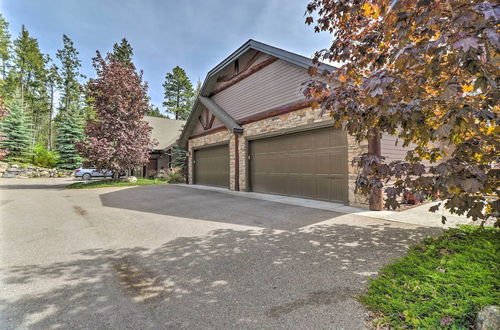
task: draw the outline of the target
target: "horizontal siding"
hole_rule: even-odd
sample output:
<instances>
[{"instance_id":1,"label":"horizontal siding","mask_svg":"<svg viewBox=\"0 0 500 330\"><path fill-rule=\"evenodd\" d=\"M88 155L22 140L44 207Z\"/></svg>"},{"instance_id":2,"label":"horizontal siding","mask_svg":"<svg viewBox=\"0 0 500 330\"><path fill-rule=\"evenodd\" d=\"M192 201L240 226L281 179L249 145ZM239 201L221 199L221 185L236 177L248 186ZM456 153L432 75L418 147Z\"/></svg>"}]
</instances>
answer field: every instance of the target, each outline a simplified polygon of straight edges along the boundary
<instances>
[{"instance_id":1,"label":"horizontal siding","mask_svg":"<svg viewBox=\"0 0 500 330\"><path fill-rule=\"evenodd\" d=\"M282 60L278 60L256 72L248 77L213 96L212 99L236 120L250 116L281 106L291 103L300 101L304 99L301 89L301 84L310 79L306 69L289 63Z\"/></svg>"},{"instance_id":2,"label":"horizontal siding","mask_svg":"<svg viewBox=\"0 0 500 330\"><path fill-rule=\"evenodd\" d=\"M397 137L395 136L384 133L381 139L381 152L382 156L386 157L385 160L387 163L392 161L401 160L405 160L406 152L414 149L415 145L410 144L408 147L402 147L403 141L399 140L396 146Z\"/></svg>"},{"instance_id":3,"label":"horizontal siding","mask_svg":"<svg viewBox=\"0 0 500 330\"><path fill-rule=\"evenodd\" d=\"M253 63L247 68L248 62L256 53L252 51L247 53L239 58L240 73L244 73L244 71L248 70L264 61L265 61L270 59L274 57L268 54L260 53ZM217 75L221 76L233 76L234 72L234 62L228 66ZM214 89L215 90L228 85L233 81L238 78L238 74L232 78L226 81L216 82Z\"/></svg>"},{"instance_id":4,"label":"horizontal siding","mask_svg":"<svg viewBox=\"0 0 500 330\"><path fill-rule=\"evenodd\" d=\"M401 139L397 140L398 137L384 133L381 139L381 152L382 156L386 157L384 162L388 163L392 161L400 160L401 161L405 161L406 154L409 150L413 150L416 146L416 144L411 143L406 147L402 146L403 142ZM431 166L430 162L426 160L421 161L426 167ZM399 143L396 144L396 140Z\"/></svg>"}]
</instances>

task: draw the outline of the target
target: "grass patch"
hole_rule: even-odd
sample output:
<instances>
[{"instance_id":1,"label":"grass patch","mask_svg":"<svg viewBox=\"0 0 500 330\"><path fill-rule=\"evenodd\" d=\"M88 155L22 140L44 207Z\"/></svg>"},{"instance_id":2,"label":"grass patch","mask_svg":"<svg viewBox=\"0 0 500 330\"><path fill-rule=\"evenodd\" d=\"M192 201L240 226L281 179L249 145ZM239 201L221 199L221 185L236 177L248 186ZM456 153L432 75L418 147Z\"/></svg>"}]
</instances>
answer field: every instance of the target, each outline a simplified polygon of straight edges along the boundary
<instances>
[{"instance_id":1,"label":"grass patch","mask_svg":"<svg viewBox=\"0 0 500 330\"><path fill-rule=\"evenodd\" d=\"M66 188L73 189L88 189L95 188L114 187L137 186L145 185L166 184L166 182L161 180L155 179L138 178L136 183L120 181L115 181L107 179L103 180L86 182L77 182L70 185Z\"/></svg>"},{"instance_id":2,"label":"grass patch","mask_svg":"<svg viewBox=\"0 0 500 330\"><path fill-rule=\"evenodd\" d=\"M434 329L438 328L459 329L470 328L479 310L488 305L497 304L500 300L500 229L489 227L483 229L472 226L463 226L459 228L447 230L437 238L426 238L421 245L411 247L407 255L380 270L378 278L371 280L366 294L359 297L360 301L377 315L372 324L377 327L406 328L421 328Z\"/></svg>"}]
</instances>

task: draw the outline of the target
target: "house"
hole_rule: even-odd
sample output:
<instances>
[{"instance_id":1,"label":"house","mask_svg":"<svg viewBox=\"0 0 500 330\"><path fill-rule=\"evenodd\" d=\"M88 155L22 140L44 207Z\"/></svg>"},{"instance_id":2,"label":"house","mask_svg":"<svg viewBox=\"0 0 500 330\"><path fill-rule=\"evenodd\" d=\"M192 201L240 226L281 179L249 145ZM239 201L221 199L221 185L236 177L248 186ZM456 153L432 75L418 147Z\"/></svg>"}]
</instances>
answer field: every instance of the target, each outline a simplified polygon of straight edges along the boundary
<instances>
[{"instance_id":1,"label":"house","mask_svg":"<svg viewBox=\"0 0 500 330\"><path fill-rule=\"evenodd\" d=\"M141 177L149 177L155 175L161 168L167 170L172 168L172 148L177 145L177 141L186 122L181 120L176 120L168 118L145 116L144 120L148 122L149 126L152 127L152 139L157 141L158 144L156 145L154 150L150 152L149 162L142 167L133 171L133 175Z\"/></svg>"},{"instance_id":2,"label":"house","mask_svg":"<svg viewBox=\"0 0 500 330\"><path fill-rule=\"evenodd\" d=\"M359 153L368 151L368 142L359 144L341 128L335 128L328 113L321 114L321 109L312 109L310 100L306 100L301 90L302 83L311 79L307 69L314 64L309 58L253 40L249 40L207 74L200 93L179 139L179 145L188 149L188 183L221 187L237 190L283 195L342 203L352 205L366 205L366 199L354 193L357 168L352 165L352 161ZM334 70L331 66L322 63L320 69ZM382 140L382 149L386 151L394 147L389 144L387 150Z\"/></svg>"}]
</instances>

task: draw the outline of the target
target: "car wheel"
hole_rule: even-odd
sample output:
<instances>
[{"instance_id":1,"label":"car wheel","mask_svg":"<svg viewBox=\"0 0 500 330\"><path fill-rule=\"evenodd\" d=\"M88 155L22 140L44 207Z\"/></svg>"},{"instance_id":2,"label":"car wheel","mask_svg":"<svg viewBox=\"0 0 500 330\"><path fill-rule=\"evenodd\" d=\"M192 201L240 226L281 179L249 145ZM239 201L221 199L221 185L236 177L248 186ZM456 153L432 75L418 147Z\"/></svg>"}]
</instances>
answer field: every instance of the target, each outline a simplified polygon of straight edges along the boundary
<instances>
[{"instance_id":1,"label":"car wheel","mask_svg":"<svg viewBox=\"0 0 500 330\"><path fill-rule=\"evenodd\" d=\"M90 175L92 174L87 173L83 174L82 178L85 180L91 180L92 176Z\"/></svg>"}]
</instances>

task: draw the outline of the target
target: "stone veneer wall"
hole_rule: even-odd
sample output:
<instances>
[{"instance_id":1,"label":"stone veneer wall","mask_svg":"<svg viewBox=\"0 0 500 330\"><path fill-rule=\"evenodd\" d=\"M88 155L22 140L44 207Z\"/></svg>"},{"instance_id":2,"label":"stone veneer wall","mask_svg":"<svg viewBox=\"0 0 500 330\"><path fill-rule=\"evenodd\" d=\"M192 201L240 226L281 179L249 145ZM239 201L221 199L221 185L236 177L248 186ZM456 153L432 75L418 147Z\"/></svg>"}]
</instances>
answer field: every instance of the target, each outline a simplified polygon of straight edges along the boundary
<instances>
[{"instance_id":1,"label":"stone veneer wall","mask_svg":"<svg viewBox=\"0 0 500 330\"><path fill-rule=\"evenodd\" d=\"M257 135L294 127L331 120L328 114L321 115L321 109L304 108L303 109L280 115L243 125L244 133L239 139L238 149L239 151L239 187L242 191L246 189L246 162L247 154L245 138ZM192 184L192 164L193 148L225 141L229 141L230 155L230 189L235 190L235 145L235 136L228 131L224 131L195 138L189 140L188 146L189 154L189 175L188 182ZM367 206L367 199L354 193L355 183L357 172L357 168L352 165L352 160L358 155L363 152L367 152L368 148L368 143L357 144L353 136L348 136L348 175L349 205Z\"/></svg>"}]
</instances>

